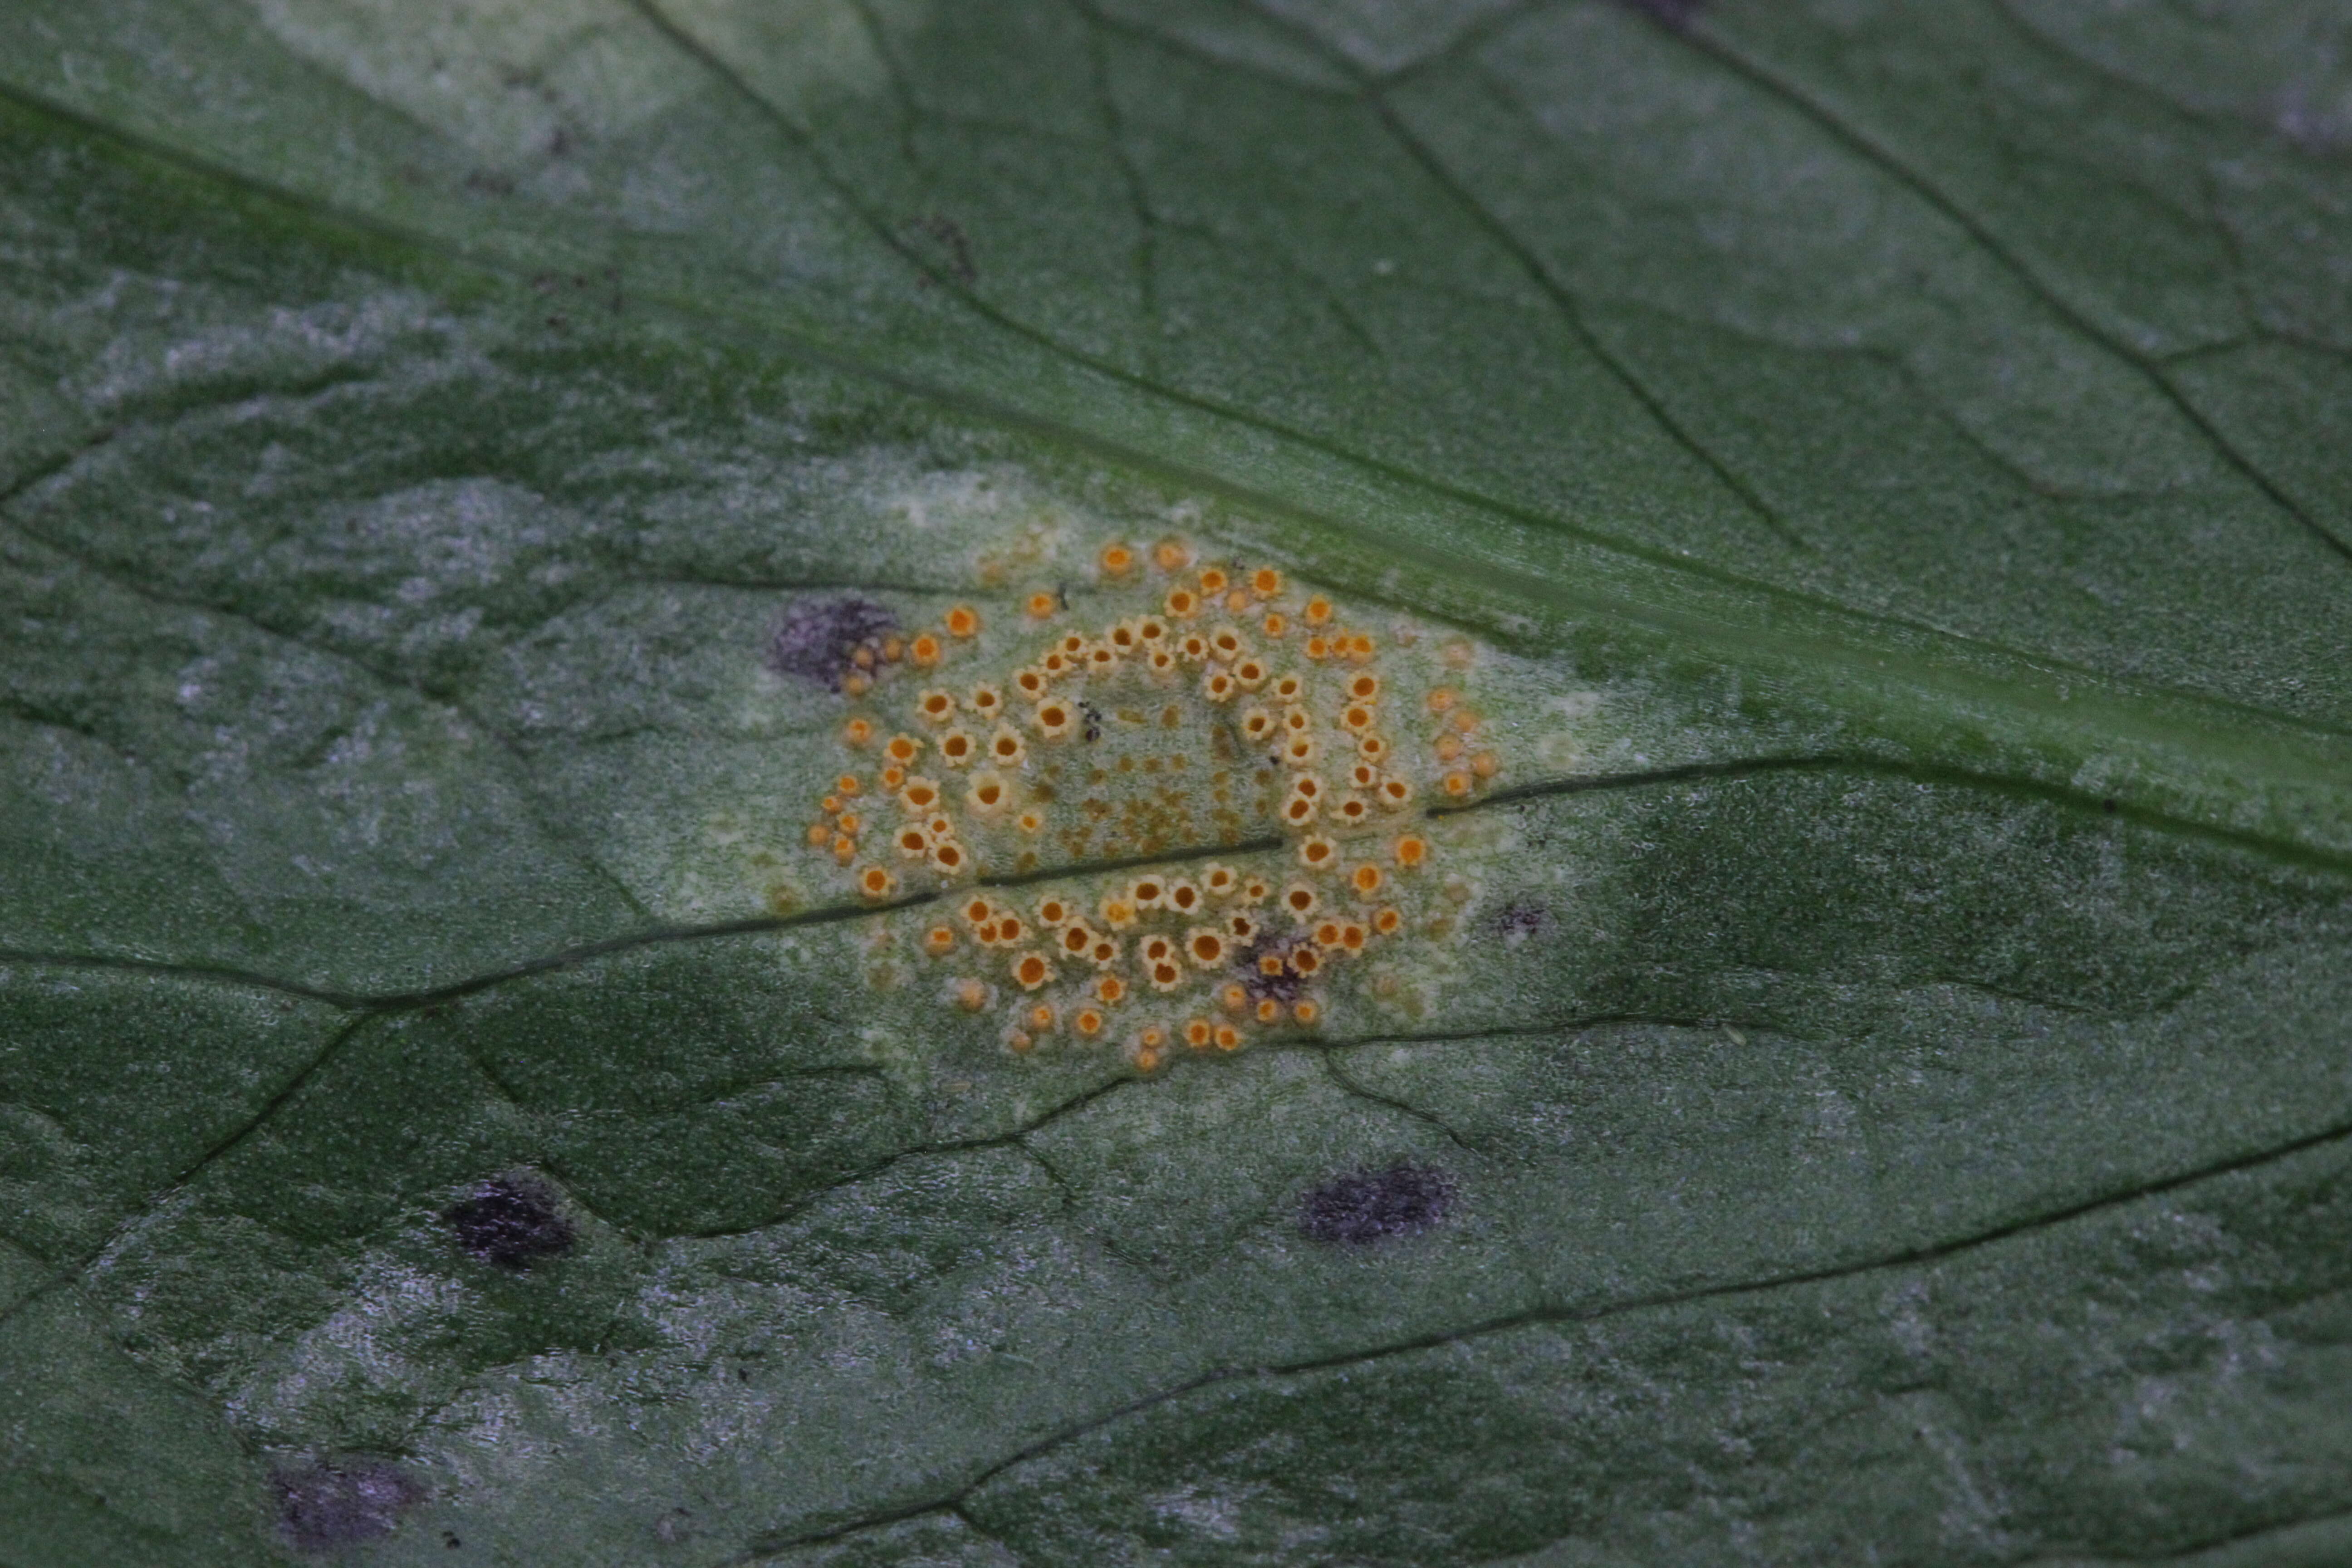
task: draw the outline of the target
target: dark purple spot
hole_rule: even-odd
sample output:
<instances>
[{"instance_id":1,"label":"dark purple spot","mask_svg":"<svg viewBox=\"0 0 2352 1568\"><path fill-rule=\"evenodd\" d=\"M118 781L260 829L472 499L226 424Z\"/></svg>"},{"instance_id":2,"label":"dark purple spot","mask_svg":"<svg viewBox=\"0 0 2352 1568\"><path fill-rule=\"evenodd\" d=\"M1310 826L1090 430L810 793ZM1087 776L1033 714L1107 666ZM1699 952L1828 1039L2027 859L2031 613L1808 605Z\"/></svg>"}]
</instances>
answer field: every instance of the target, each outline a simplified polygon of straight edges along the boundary
<instances>
[{"instance_id":1,"label":"dark purple spot","mask_svg":"<svg viewBox=\"0 0 2352 1568\"><path fill-rule=\"evenodd\" d=\"M1436 1168L1402 1162L1381 1170L1357 1172L1336 1177L1308 1191L1301 1198L1298 1223L1303 1234L1318 1242L1360 1246L1429 1230L1445 1219L1456 1194L1451 1177Z\"/></svg>"},{"instance_id":2,"label":"dark purple spot","mask_svg":"<svg viewBox=\"0 0 2352 1568\"><path fill-rule=\"evenodd\" d=\"M786 609L770 637L766 662L777 674L803 679L837 690L844 677L855 667L861 649L871 658L877 657L883 638L898 627L897 617L887 607L858 595L844 595L798 601Z\"/></svg>"},{"instance_id":3,"label":"dark purple spot","mask_svg":"<svg viewBox=\"0 0 2352 1568\"><path fill-rule=\"evenodd\" d=\"M559 1255L572 1247L575 1234L546 1189L530 1181L501 1178L483 1184L473 1195L453 1206L446 1215L465 1249L478 1258L507 1268L521 1268L539 1258Z\"/></svg>"},{"instance_id":4,"label":"dark purple spot","mask_svg":"<svg viewBox=\"0 0 2352 1568\"><path fill-rule=\"evenodd\" d=\"M425 1499L425 1488L393 1464L381 1460L348 1458L277 1471L272 1482L279 1501L279 1529L291 1546L305 1552L326 1552L391 1533L402 1512Z\"/></svg>"},{"instance_id":5,"label":"dark purple spot","mask_svg":"<svg viewBox=\"0 0 2352 1568\"><path fill-rule=\"evenodd\" d=\"M1253 1003L1269 1000L1287 1005L1307 990L1308 979L1287 968L1287 962L1294 953L1311 945L1306 939L1262 931L1234 954L1234 971ZM1263 971L1261 961L1269 957L1283 961L1286 967L1270 975Z\"/></svg>"}]
</instances>

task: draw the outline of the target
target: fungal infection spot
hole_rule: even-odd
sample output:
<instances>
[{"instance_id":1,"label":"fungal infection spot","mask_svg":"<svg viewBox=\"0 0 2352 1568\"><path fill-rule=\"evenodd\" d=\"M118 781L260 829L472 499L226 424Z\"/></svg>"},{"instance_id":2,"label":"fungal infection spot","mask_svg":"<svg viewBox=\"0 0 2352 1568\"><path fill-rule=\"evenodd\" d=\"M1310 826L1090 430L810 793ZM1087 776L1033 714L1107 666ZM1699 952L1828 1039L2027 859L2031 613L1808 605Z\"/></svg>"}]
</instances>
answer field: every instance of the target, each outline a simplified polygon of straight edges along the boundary
<instances>
[{"instance_id":1,"label":"fungal infection spot","mask_svg":"<svg viewBox=\"0 0 2352 1568\"><path fill-rule=\"evenodd\" d=\"M1457 1192L1453 1179L1439 1169L1402 1161L1382 1169L1351 1172L1325 1182L1301 1195L1297 1218L1299 1229L1311 1239L1324 1243L1362 1247L1426 1231L1444 1222L1454 1206Z\"/></svg>"},{"instance_id":2,"label":"fungal infection spot","mask_svg":"<svg viewBox=\"0 0 2352 1568\"><path fill-rule=\"evenodd\" d=\"M483 1260L511 1268L524 1268L539 1259L559 1256L572 1247L574 1233L548 1188L530 1178L499 1178L484 1183L444 1215L466 1250Z\"/></svg>"},{"instance_id":3,"label":"fungal infection spot","mask_svg":"<svg viewBox=\"0 0 2352 1568\"><path fill-rule=\"evenodd\" d=\"M888 607L855 595L802 600L789 608L772 632L766 652L768 666L779 675L810 680L853 696L871 688L869 671L881 662L880 652L896 635L898 622Z\"/></svg>"},{"instance_id":4,"label":"fungal infection spot","mask_svg":"<svg viewBox=\"0 0 2352 1568\"><path fill-rule=\"evenodd\" d=\"M276 1469L270 1479L278 1507L279 1534L288 1545L307 1555L341 1554L362 1543L393 1533L404 1513L427 1499L428 1489L399 1467L380 1459L352 1458Z\"/></svg>"},{"instance_id":5,"label":"fungal infection spot","mask_svg":"<svg viewBox=\"0 0 2352 1568\"><path fill-rule=\"evenodd\" d=\"M803 835L820 873L868 902L906 906L879 915L916 962L940 964L931 992L952 1010L998 1013L1002 1040L1017 1053L1115 1047L1139 1073L1157 1070L1177 1042L1202 1053L1236 1050L1255 1036L1312 1028L1381 992L1374 955L1396 946L1454 939L1457 879L1426 878L1445 833L1420 828L1419 799L1447 808L1476 799L1507 771L1507 754L1466 694L1476 661L1404 620L1371 623L1270 566L1202 560L1192 542L1171 537L1146 547L1114 541L1093 551L1082 618L1060 580L1009 586L1002 615L959 604L929 625L902 627L895 612L861 599L787 618L770 661L828 684L846 709L835 727L842 760Z\"/></svg>"}]
</instances>

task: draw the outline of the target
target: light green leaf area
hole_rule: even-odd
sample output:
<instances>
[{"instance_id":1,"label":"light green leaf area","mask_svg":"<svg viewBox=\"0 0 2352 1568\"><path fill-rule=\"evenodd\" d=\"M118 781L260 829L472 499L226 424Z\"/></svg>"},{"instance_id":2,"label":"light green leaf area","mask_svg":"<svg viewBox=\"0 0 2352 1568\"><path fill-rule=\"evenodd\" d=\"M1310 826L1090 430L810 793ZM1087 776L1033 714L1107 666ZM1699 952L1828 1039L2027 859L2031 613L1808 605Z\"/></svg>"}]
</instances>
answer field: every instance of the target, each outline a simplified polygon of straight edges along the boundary
<instances>
[{"instance_id":1,"label":"light green leaf area","mask_svg":"<svg viewBox=\"0 0 2352 1568\"><path fill-rule=\"evenodd\" d=\"M2352 1547L2352 24L2317 0L18 0L0 19L0 1564L1020 1564L2335 1563ZM1380 725L1412 800L1329 833L1383 888L1323 910L1402 922L1314 981L1309 1001L1223 1051L1140 1037L1219 1008L1208 968L1079 1032L1083 959L1033 994L954 911L974 890L1021 911L1223 865L1283 898L1309 851L1240 715L1182 677L1087 676L1091 738L1025 730L1018 826L910 714L919 690L1009 681L1050 637L1151 611L1172 578L1102 554L1168 540L1339 603L1338 628L1377 637ZM935 677L880 656L863 695L777 657L794 619L856 600L915 633L975 609ZM975 861L945 877L900 856L875 747L917 732ZM537 1194L547 1246L501 1262L457 1217L490 1190ZM866 824L837 859L819 802L849 770ZM1337 782L1353 742L1329 698L1314 764Z\"/></svg>"}]
</instances>

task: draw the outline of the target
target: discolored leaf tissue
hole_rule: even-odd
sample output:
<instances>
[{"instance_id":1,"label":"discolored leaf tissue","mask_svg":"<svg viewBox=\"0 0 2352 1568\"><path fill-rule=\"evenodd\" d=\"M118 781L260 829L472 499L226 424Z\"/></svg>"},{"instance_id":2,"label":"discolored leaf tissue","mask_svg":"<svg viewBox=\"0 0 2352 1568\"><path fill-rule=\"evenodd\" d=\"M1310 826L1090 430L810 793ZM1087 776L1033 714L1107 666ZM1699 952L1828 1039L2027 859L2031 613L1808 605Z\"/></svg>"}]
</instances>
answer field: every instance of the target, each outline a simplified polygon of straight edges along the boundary
<instances>
[{"instance_id":1,"label":"discolored leaf tissue","mask_svg":"<svg viewBox=\"0 0 2352 1568\"><path fill-rule=\"evenodd\" d=\"M2318 0L18 0L0 13L0 1564L208 1568L294 1563L815 1568L820 1564L2273 1564L2352 1556L2352 21Z\"/></svg>"}]
</instances>

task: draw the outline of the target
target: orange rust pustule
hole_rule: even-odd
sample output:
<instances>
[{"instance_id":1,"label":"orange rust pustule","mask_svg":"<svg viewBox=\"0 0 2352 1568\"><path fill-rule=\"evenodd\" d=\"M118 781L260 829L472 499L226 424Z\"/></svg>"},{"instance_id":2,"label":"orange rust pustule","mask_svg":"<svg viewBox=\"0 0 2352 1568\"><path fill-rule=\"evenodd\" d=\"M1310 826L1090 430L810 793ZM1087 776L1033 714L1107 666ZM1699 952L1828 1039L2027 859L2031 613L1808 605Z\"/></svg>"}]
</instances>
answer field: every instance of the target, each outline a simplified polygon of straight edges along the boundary
<instances>
[{"instance_id":1,"label":"orange rust pustule","mask_svg":"<svg viewBox=\"0 0 2352 1568\"><path fill-rule=\"evenodd\" d=\"M958 878L1034 875L1055 849L1078 861L1154 855L1280 831L1286 848L1252 869L1209 863L996 897L980 894L904 918L908 952L986 962L940 993L954 1008L998 1008L1000 1038L1016 1053L1118 1045L1139 1071L1153 1071L1174 1045L1231 1051L1249 1029L1319 1027L1335 978L1363 968L1351 961L1384 944L1452 939L1460 930L1456 876L1429 877L1438 841L1418 826L1423 797L1446 808L1479 797L1506 769L1505 727L1484 721L1471 700L1475 649L1404 626L1392 637L1269 567L1202 560L1190 542L1171 538L1148 548L1117 542L1097 549L1080 612L1057 582L1022 584L991 625L979 606L957 604L931 626L855 649L838 690L850 709L835 730L844 763L804 835L811 855L875 904L947 891ZM1375 967L1373 994L1394 994L1394 975ZM1129 1020L1112 1039L1111 1015Z\"/></svg>"}]
</instances>

